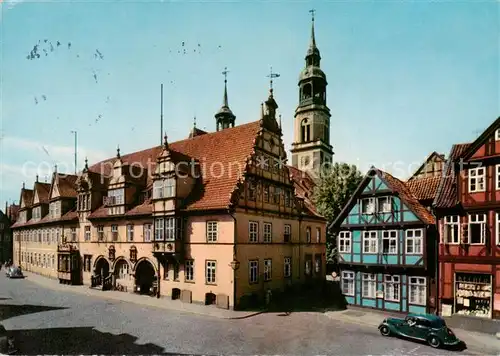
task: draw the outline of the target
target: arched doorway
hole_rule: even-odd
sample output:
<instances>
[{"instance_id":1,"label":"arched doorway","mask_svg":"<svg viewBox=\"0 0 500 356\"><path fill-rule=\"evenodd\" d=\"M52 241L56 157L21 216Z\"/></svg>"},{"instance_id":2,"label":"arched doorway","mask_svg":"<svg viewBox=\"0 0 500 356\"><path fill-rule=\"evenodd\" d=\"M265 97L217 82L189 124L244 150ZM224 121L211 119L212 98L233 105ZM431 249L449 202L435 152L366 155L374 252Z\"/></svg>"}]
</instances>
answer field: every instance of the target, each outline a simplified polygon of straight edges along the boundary
<instances>
[{"instance_id":1,"label":"arched doorway","mask_svg":"<svg viewBox=\"0 0 500 356\"><path fill-rule=\"evenodd\" d=\"M129 286L130 277L130 271L129 264L124 258L119 258L114 265L113 272L115 280L114 281L115 285L115 289L121 291L127 291Z\"/></svg>"},{"instance_id":2,"label":"arched doorway","mask_svg":"<svg viewBox=\"0 0 500 356\"><path fill-rule=\"evenodd\" d=\"M96 262L94 271L95 275L101 275L103 278L108 277L110 269L109 263L105 258L101 257Z\"/></svg>"},{"instance_id":3,"label":"arched doorway","mask_svg":"<svg viewBox=\"0 0 500 356\"><path fill-rule=\"evenodd\" d=\"M155 270L152 264L147 260L141 260L138 264L135 270L135 277L136 291L141 294L146 294L148 295L152 293L152 289L156 276Z\"/></svg>"}]
</instances>

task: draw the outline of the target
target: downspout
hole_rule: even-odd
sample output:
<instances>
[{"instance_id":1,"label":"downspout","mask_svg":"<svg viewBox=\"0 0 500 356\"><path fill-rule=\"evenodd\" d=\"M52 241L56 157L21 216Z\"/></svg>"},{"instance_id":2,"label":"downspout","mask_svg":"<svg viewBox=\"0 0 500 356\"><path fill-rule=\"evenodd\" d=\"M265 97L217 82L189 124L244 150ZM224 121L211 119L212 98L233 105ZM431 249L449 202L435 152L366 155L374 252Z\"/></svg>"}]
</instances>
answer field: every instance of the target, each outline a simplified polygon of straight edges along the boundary
<instances>
[{"instance_id":1,"label":"downspout","mask_svg":"<svg viewBox=\"0 0 500 356\"><path fill-rule=\"evenodd\" d=\"M229 207L228 211L229 215L233 218L234 223L233 240L233 259L236 259L237 253L237 220ZM235 268L233 271L233 310L235 309L236 305L236 290L237 292L236 285L236 277L237 271Z\"/></svg>"}]
</instances>

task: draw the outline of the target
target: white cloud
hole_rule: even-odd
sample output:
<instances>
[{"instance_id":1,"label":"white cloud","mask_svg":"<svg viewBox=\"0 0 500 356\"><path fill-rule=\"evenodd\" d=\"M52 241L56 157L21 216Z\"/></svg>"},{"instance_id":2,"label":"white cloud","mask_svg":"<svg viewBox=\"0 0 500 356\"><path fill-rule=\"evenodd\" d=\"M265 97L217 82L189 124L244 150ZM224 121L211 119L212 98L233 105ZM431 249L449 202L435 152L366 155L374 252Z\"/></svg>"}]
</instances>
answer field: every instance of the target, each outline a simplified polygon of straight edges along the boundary
<instances>
[{"instance_id":1,"label":"white cloud","mask_svg":"<svg viewBox=\"0 0 500 356\"><path fill-rule=\"evenodd\" d=\"M3 3L4 4L5 4L7 10L10 9L11 9L17 5L22 3L26 1L24 0L4 0Z\"/></svg>"}]
</instances>

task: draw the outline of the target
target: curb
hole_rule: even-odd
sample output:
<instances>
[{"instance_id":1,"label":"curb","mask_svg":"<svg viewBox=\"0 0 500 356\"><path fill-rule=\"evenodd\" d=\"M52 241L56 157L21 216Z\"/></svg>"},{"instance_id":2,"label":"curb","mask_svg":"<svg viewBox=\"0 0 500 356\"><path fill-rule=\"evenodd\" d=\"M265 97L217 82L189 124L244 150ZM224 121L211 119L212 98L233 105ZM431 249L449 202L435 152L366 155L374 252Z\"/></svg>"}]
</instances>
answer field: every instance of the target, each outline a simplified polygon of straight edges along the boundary
<instances>
[{"instance_id":1,"label":"curb","mask_svg":"<svg viewBox=\"0 0 500 356\"><path fill-rule=\"evenodd\" d=\"M125 303L131 303L137 305L151 307L166 310L176 311L179 312L202 316L209 317L226 320L237 320L246 319L267 312L266 310L260 311L247 315L231 317L222 316L218 316L211 314L182 309L170 308L167 306L152 305L148 303L144 303L140 301L129 300L125 300L108 294L103 293L102 295L97 293L95 294L86 292L84 289L70 288L69 289L64 287L47 285L44 281L39 281L30 278L26 276L25 280L28 280L34 283L42 286L48 289L55 290L65 291L67 292L93 296L97 298L104 299L113 300Z\"/></svg>"}]
</instances>

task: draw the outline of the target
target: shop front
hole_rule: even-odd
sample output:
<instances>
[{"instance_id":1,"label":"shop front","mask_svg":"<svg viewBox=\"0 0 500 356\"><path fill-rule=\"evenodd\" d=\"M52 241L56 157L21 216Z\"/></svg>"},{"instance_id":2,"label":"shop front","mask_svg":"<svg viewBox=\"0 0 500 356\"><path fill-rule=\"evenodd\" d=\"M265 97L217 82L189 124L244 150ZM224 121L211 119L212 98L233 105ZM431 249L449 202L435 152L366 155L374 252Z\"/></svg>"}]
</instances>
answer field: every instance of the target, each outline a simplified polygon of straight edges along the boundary
<instances>
[{"instance_id":1,"label":"shop front","mask_svg":"<svg viewBox=\"0 0 500 356\"><path fill-rule=\"evenodd\" d=\"M81 284L81 267L79 250L71 245L64 243L58 246L58 275L59 283L64 284L68 284L77 285Z\"/></svg>"},{"instance_id":2,"label":"shop front","mask_svg":"<svg viewBox=\"0 0 500 356\"><path fill-rule=\"evenodd\" d=\"M490 318L492 317L493 296L492 289L492 276L489 274L467 273L459 273L455 273L454 292L454 314L464 315L477 317Z\"/></svg>"}]
</instances>

